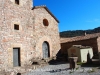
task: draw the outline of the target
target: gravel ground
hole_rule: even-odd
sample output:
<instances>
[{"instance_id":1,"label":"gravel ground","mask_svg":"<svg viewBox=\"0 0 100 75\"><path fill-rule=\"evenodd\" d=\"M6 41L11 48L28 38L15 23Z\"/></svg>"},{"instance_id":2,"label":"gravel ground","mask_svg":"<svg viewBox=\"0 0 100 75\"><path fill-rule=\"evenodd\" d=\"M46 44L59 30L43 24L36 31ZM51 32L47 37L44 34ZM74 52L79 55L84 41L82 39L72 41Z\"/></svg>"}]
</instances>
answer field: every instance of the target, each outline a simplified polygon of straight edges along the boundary
<instances>
[{"instance_id":1,"label":"gravel ground","mask_svg":"<svg viewBox=\"0 0 100 75\"><path fill-rule=\"evenodd\" d=\"M57 65L48 65L44 67L36 69L37 70L29 70L31 71L25 74L26 75L100 75L100 69L99 69L96 67L80 67L77 69L73 71L69 69L67 68L69 68L69 64L61 64Z\"/></svg>"}]
</instances>

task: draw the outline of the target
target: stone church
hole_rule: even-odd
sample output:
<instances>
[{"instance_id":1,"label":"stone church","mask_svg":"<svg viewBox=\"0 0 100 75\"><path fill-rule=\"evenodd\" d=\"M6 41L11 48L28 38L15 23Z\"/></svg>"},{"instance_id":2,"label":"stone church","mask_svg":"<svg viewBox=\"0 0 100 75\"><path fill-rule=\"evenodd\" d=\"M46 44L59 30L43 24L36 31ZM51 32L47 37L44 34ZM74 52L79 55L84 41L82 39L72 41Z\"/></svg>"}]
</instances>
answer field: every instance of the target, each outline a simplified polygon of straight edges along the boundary
<instances>
[{"instance_id":1,"label":"stone church","mask_svg":"<svg viewBox=\"0 0 100 75\"><path fill-rule=\"evenodd\" d=\"M36 58L45 59L55 57L57 53L60 49L60 39L59 35L58 26L59 21L57 19L49 10L46 6L36 6L32 7L32 0L0 0L0 35L0 68L13 67L18 67L23 66L31 60L29 59Z\"/></svg>"}]
</instances>

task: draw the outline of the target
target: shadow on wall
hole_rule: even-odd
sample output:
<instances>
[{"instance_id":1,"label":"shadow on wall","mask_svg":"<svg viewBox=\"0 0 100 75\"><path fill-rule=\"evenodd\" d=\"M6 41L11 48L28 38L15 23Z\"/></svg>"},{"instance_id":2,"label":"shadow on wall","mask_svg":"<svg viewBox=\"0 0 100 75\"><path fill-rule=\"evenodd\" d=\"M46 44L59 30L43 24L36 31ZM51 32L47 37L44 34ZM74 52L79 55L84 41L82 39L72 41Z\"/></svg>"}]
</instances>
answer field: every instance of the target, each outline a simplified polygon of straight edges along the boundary
<instances>
[{"instance_id":1,"label":"shadow on wall","mask_svg":"<svg viewBox=\"0 0 100 75\"><path fill-rule=\"evenodd\" d=\"M68 54L62 54L61 49L60 49L56 55L58 61L68 61Z\"/></svg>"},{"instance_id":2,"label":"shadow on wall","mask_svg":"<svg viewBox=\"0 0 100 75\"><path fill-rule=\"evenodd\" d=\"M57 60L62 61L67 61L68 55L66 54L62 54L61 52L61 48L56 55L57 59Z\"/></svg>"},{"instance_id":3,"label":"shadow on wall","mask_svg":"<svg viewBox=\"0 0 100 75\"><path fill-rule=\"evenodd\" d=\"M90 56L90 53L88 51L87 56L87 63L90 64L92 63L92 60Z\"/></svg>"},{"instance_id":4,"label":"shadow on wall","mask_svg":"<svg viewBox=\"0 0 100 75\"><path fill-rule=\"evenodd\" d=\"M66 53L65 55L61 53L61 48L56 55L56 59L53 59L48 62L50 65L54 65L63 64L67 62L68 60L68 55Z\"/></svg>"}]
</instances>

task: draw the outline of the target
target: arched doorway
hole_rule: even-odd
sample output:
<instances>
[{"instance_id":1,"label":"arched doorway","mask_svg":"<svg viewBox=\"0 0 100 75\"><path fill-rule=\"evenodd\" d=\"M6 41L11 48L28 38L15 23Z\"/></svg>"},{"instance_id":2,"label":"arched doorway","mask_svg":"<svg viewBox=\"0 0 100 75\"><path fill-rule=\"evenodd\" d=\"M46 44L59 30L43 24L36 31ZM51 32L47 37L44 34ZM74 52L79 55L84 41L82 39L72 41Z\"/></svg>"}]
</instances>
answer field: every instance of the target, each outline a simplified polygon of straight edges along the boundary
<instances>
[{"instance_id":1,"label":"arched doorway","mask_svg":"<svg viewBox=\"0 0 100 75\"><path fill-rule=\"evenodd\" d=\"M44 41L42 45L43 57L43 59L50 57L49 44L48 42Z\"/></svg>"}]
</instances>

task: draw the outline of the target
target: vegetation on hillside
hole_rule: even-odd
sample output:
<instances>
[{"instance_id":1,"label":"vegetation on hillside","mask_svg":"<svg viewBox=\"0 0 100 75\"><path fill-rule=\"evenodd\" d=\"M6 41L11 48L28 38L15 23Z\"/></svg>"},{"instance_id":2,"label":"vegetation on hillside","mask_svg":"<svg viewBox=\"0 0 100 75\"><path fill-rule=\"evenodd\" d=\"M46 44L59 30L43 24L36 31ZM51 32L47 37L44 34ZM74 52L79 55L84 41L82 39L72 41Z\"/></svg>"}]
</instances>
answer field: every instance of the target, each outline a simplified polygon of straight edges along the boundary
<instances>
[{"instance_id":1,"label":"vegetation on hillside","mask_svg":"<svg viewBox=\"0 0 100 75\"><path fill-rule=\"evenodd\" d=\"M85 30L72 30L60 32L60 37L72 37L85 35L85 33L88 34L99 33L100 31L100 27L97 27L97 28Z\"/></svg>"}]
</instances>

